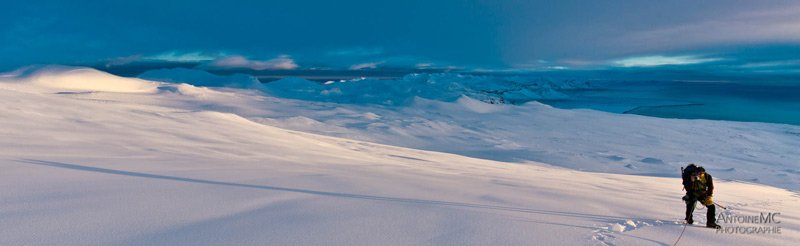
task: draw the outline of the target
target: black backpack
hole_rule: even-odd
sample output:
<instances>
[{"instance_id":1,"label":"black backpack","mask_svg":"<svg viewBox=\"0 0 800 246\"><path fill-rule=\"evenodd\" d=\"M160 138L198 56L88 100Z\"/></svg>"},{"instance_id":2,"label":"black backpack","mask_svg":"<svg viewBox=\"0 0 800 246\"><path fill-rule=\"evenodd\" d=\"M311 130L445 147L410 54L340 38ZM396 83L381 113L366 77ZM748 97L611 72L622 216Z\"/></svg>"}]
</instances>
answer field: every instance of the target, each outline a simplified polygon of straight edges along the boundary
<instances>
[{"instance_id":1,"label":"black backpack","mask_svg":"<svg viewBox=\"0 0 800 246\"><path fill-rule=\"evenodd\" d=\"M684 186L689 185L687 184L691 183L690 176L698 171L700 169L693 163L684 168L683 166L681 169L682 174L682 178Z\"/></svg>"}]
</instances>

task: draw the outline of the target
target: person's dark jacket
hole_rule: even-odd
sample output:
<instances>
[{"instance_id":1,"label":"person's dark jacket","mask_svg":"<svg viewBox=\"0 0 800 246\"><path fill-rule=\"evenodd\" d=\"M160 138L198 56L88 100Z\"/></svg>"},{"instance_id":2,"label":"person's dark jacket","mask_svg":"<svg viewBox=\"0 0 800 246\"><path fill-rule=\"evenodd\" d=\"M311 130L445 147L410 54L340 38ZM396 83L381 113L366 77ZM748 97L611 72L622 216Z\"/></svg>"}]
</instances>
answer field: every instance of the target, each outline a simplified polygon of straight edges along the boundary
<instances>
[{"instance_id":1,"label":"person's dark jacket","mask_svg":"<svg viewBox=\"0 0 800 246\"><path fill-rule=\"evenodd\" d=\"M690 177L687 177L683 178L683 182L684 188L687 192L687 195L691 196L695 196L693 195L697 193L703 194L698 197L711 196L713 195L714 186L713 183L713 179L711 175L707 173L704 174L706 181L706 190L704 191L697 191L693 190L693 185Z\"/></svg>"}]
</instances>

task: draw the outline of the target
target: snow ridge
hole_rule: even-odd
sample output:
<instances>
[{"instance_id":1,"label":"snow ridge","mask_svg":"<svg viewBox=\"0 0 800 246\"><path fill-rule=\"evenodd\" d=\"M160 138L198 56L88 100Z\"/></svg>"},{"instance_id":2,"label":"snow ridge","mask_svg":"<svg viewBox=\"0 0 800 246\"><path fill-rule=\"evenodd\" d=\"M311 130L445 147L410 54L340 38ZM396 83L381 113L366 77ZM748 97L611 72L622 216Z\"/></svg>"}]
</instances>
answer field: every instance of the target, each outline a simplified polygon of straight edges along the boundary
<instances>
[{"instance_id":1,"label":"snow ridge","mask_svg":"<svg viewBox=\"0 0 800 246\"><path fill-rule=\"evenodd\" d=\"M483 76L448 73L438 74L411 74L398 79L383 80L379 79L362 78L350 80L330 81L321 84L314 82L296 78L289 78L267 83L266 88L274 95L289 98L340 103L394 105L407 105L416 97L442 101L452 102L464 95L491 104L520 104L534 100L566 98L568 96L558 91L568 89L587 88L591 86L588 81L580 82L573 80L558 81L540 78Z\"/></svg>"},{"instance_id":2,"label":"snow ridge","mask_svg":"<svg viewBox=\"0 0 800 246\"><path fill-rule=\"evenodd\" d=\"M35 85L41 88L72 91L97 91L110 92L133 93L152 93L157 91L158 83L135 78L126 78L117 76L90 68L59 66L50 65L48 66L31 66L0 75L0 83L28 84Z\"/></svg>"}]
</instances>

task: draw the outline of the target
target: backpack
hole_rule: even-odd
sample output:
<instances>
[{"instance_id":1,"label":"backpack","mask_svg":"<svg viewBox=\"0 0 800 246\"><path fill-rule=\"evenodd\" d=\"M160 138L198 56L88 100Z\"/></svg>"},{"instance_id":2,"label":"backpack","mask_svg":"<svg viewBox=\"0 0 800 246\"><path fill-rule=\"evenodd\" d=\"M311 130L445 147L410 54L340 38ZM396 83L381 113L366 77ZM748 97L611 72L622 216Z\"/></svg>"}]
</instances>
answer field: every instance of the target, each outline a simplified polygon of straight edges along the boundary
<instances>
[{"instance_id":1,"label":"backpack","mask_svg":"<svg viewBox=\"0 0 800 246\"><path fill-rule=\"evenodd\" d=\"M681 167L681 174L684 187L684 188L688 185L692 183L690 178L692 174L696 173L699 169L693 162L692 164L690 164L686 167Z\"/></svg>"}]
</instances>

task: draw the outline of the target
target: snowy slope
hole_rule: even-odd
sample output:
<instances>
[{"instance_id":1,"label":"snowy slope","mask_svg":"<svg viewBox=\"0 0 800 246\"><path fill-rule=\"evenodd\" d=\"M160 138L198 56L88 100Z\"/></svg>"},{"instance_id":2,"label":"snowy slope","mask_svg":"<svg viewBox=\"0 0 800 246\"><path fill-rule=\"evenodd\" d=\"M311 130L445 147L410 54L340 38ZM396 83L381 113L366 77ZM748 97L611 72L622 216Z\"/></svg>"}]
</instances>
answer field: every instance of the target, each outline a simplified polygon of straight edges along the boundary
<instances>
[{"instance_id":1,"label":"snowy slope","mask_svg":"<svg viewBox=\"0 0 800 246\"><path fill-rule=\"evenodd\" d=\"M256 102L281 107L288 102L248 90L210 89L187 85L115 78L99 84L80 78L62 78L74 72L47 68L38 71L59 81L40 83L25 74L5 75L0 79L0 240L0 245L220 245L274 245L297 244L334 245L481 245L580 244L662 245L674 243L683 227L675 223L683 215L679 179L671 178L580 172L532 162L522 165L312 134L268 126L230 112L244 110L233 106ZM726 213L748 215L764 211L782 211L782 235L721 235L705 228L688 228L680 242L687 244L789 245L800 238L800 218L794 214L800 202L796 193L768 186L718 180L717 201L732 208ZM465 101L474 111L493 112L499 109ZM84 77L101 78L111 75L82 69ZM274 107L251 112L267 116ZM379 119L373 115L361 112L365 118ZM307 110L322 106L312 103ZM700 210L695 217L702 222Z\"/></svg>"},{"instance_id":2,"label":"snowy slope","mask_svg":"<svg viewBox=\"0 0 800 246\"><path fill-rule=\"evenodd\" d=\"M800 126L760 123L669 119L617 114L588 110L563 110L532 102L520 105L488 104L482 101L510 101L523 91L534 97L559 96L558 90L589 86L572 80L564 82L495 80L491 77L446 74L422 75L408 75L400 80L356 80L324 84L293 78L268 83L260 89L273 96L258 96L214 99L215 104L207 104L209 109L231 112L257 122L294 130L413 148L445 152L492 160L519 162L534 161L586 171L672 177L678 177L680 167L692 162L706 166L716 177L771 185L794 190L800 190L800 142ZM193 81L201 71L183 70L159 70L159 76L148 77L155 79L174 78L166 81ZM192 83L207 85L232 83L219 76ZM172 104L177 107L193 107L208 101L186 102L188 106ZM486 91L505 91L499 97ZM240 81L239 75L228 79L233 82Z\"/></svg>"}]
</instances>

